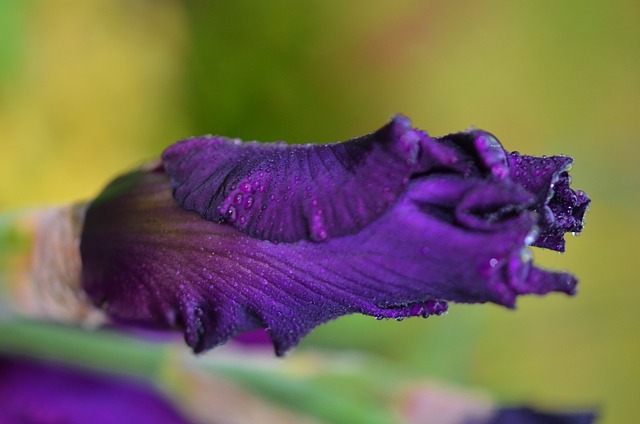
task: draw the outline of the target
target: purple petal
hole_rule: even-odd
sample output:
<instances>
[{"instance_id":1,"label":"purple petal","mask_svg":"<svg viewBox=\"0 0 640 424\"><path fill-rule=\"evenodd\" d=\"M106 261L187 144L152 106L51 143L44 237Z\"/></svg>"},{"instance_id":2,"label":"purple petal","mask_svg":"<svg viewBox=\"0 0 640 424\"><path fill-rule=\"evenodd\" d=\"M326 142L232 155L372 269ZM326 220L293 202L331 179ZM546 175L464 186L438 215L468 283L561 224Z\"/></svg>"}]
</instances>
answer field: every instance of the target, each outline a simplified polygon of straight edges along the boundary
<instances>
[{"instance_id":1,"label":"purple petal","mask_svg":"<svg viewBox=\"0 0 640 424\"><path fill-rule=\"evenodd\" d=\"M103 306L114 319L154 326L184 329L186 342L197 352L211 348L242 332L262 327L266 329L280 355L293 346L315 326L339 316L355 312L385 318L438 315L446 311L446 301L465 302L493 302L513 307L517 295L555 291L573 293L576 281L570 274L544 271L532 266L526 245L537 220L537 214L527 209L533 197L507 179L490 183L482 173L463 175L437 171L414 178L391 208L355 234L331 238L322 243L303 240L293 243L276 243L251 237L228 224L209 221L181 208L173 200L168 176L161 172L135 172L115 180L88 209L81 244L83 267L83 286L95 303ZM476 165L464 165L463 169L474 170Z\"/></svg>"},{"instance_id":2,"label":"purple petal","mask_svg":"<svg viewBox=\"0 0 640 424\"><path fill-rule=\"evenodd\" d=\"M173 406L149 386L133 379L86 371L66 366L38 362L30 360L0 357L0 422L5 423L102 424L137 423L174 423L179 424L191 422L181 416Z\"/></svg>"},{"instance_id":3,"label":"purple petal","mask_svg":"<svg viewBox=\"0 0 640 424\"><path fill-rule=\"evenodd\" d=\"M540 412L526 407L520 407L516 408L503 408L496 413L494 417L486 422L476 424L591 424L595 422L596 416L593 412L575 412L571 413L567 412L559 413Z\"/></svg>"},{"instance_id":4,"label":"purple petal","mask_svg":"<svg viewBox=\"0 0 640 424\"><path fill-rule=\"evenodd\" d=\"M509 166L515 181L537 197L535 210L540 214L540 230L533 245L563 252L565 245L563 237L566 232L576 233L582 231L584 217L589 205L590 201L584 192L571 190L570 185L571 179L568 172L573 161L571 158L563 156L555 156L543 158L524 156L514 152L508 155Z\"/></svg>"},{"instance_id":5,"label":"purple petal","mask_svg":"<svg viewBox=\"0 0 640 424\"><path fill-rule=\"evenodd\" d=\"M437 141L457 147L464 159L459 162L468 164L463 175L485 175L489 173L492 178L487 178L490 182L500 181L504 183L510 182L514 186L519 186L514 190L527 191L532 198L528 203L523 201L519 205L538 214L538 225L532 245L563 252L565 247L564 234L568 232L577 233L583 229L585 214L589 206L590 200L583 191L575 191L570 188L571 179L568 173L573 160L565 156L537 157L521 155L517 152L506 153L494 136L481 130L471 130L442 137Z\"/></svg>"},{"instance_id":6,"label":"purple petal","mask_svg":"<svg viewBox=\"0 0 640 424\"><path fill-rule=\"evenodd\" d=\"M176 200L184 209L197 211L204 218L218 222L226 221L251 236L278 242L292 242L304 239L319 241L356 232L387 210L404 190L410 177L417 168L421 145L429 139L425 133L411 128L410 120L397 115L389 124L374 133L342 143L319 145L302 145L290 146L283 143L260 144L255 142L246 143L222 137L204 137L187 139L168 148L163 155L163 162L170 177Z\"/></svg>"},{"instance_id":7,"label":"purple petal","mask_svg":"<svg viewBox=\"0 0 640 424\"><path fill-rule=\"evenodd\" d=\"M264 346L272 346L273 344L271 339L264 329L258 329L256 330L252 330L241 334L235 337L233 341L241 344L245 346L263 347Z\"/></svg>"}]
</instances>

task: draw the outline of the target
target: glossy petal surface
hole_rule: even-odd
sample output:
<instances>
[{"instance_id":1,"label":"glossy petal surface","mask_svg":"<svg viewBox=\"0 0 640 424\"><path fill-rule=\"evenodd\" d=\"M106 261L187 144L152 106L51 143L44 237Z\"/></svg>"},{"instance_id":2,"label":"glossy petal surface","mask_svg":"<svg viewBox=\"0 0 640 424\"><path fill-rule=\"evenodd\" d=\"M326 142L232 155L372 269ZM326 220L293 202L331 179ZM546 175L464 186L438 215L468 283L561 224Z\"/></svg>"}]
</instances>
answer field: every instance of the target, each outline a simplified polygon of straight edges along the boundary
<instances>
[{"instance_id":1,"label":"glossy petal surface","mask_svg":"<svg viewBox=\"0 0 640 424\"><path fill-rule=\"evenodd\" d=\"M176 424L184 424L191 422L181 416L176 409L150 387L136 380L91 372L63 365L16 358L0 357L0 422L22 424L40 423L63 424L113 424L128 423L153 424L157 423Z\"/></svg>"},{"instance_id":2,"label":"glossy petal surface","mask_svg":"<svg viewBox=\"0 0 640 424\"><path fill-rule=\"evenodd\" d=\"M397 115L388 125L373 133L342 143L319 145L289 145L282 143L245 143L223 137L204 137L188 139L171 146L163 153L163 161L175 192L175 198L184 209L196 211L206 219L220 222L225 221L251 236L279 242L292 242L304 239L319 241L355 232L383 213L404 190L411 174L417 169L420 145L429 139L423 132L411 128L409 119Z\"/></svg>"}]
</instances>

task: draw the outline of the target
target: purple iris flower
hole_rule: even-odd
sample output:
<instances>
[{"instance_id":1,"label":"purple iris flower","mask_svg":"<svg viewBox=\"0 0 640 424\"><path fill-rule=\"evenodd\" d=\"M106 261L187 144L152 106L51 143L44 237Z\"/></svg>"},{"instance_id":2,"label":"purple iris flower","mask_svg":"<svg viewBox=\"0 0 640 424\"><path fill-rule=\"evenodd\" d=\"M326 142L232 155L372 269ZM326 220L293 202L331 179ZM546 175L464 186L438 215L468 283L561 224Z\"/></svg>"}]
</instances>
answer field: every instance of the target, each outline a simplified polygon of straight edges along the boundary
<instances>
[{"instance_id":1,"label":"purple iris flower","mask_svg":"<svg viewBox=\"0 0 640 424\"><path fill-rule=\"evenodd\" d=\"M551 413L538 411L527 407L512 407L500 409L488 422L469 422L464 424L591 424L595 422L597 415L593 412L579 412Z\"/></svg>"},{"instance_id":2,"label":"purple iris flower","mask_svg":"<svg viewBox=\"0 0 640 424\"><path fill-rule=\"evenodd\" d=\"M506 152L493 135L475 129L434 139L412 127L408 118L398 115L376 132L341 143L318 145L263 144L209 136L186 139L166 149L159 164L116 178L88 208L81 240L82 284L89 297L116 321L184 331L185 339L195 352L202 352L247 331L264 327L281 356L317 325L346 314L360 313L381 319L439 315L447 310L447 302L474 303L492 302L512 308L519 294L574 293L577 280L569 273L542 270L532 265L529 245L564 251L563 233L581 231L589 200L583 192L570 189L568 171L573 159L562 156L539 158Z\"/></svg>"},{"instance_id":3,"label":"purple iris flower","mask_svg":"<svg viewBox=\"0 0 640 424\"><path fill-rule=\"evenodd\" d=\"M89 371L53 363L38 362L21 358L0 357L0 422L10 424L87 424L153 423L182 424L192 422L181 415L174 406L147 384L131 378Z\"/></svg>"}]
</instances>

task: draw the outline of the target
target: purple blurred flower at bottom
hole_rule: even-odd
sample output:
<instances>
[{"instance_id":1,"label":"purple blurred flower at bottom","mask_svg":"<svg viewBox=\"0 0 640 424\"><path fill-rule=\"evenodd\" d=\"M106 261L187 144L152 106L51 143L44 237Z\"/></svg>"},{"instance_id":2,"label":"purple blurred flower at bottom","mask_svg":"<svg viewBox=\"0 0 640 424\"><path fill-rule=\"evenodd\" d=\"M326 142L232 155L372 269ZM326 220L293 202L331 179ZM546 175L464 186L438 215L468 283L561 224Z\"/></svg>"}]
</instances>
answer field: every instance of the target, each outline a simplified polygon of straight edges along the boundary
<instances>
[{"instance_id":1,"label":"purple blurred flower at bottom","mask_svg":"<svg viewBox=\"0 0 640 424\"><path fill-rule=\"evenodd\" d=\"M472 421L463 424L591 424L595 422L596 418L596 414L592 412L573 412L553 413L537 411L527 407L513 407L500 409L488 422L476 422Z\"/></svg>"},{"instance_id":2,"label":"purple blurred flower at bottom","mask_svg":"<svg viewBox=\"0 0 640 424\"><path fill-rule=\"evenodd\" d=\"M183 417L166 398L158 393L149 385L130 377L118 376L57 363L34 359L0 356L0 424L114 424L119 423L154 424L194 424L194 420ZM466 424L592 424L595 420L595 414L590 412L543 412L524 407L501 408L494 405L486 405L472 397L452 397L446 386L432 386L429 391L421 400L425 405L413 404L413 413L398 418L398 422L411 423ZM223 411L212 407L207 399L205 420L243 422L248 418L240 412L256 402L250 397L241 397L229 403L229 393L236 393L232 383L224 394L213 391L207 395L225 398L229 406ZM279 422L288 415L279 415L278 410L282 405L266 403L273 406L273 415L262 413L261 417L266 422ZM217 390L225 390L225 386L211 386ZM206 390L204 386L195 385L200 390ZM287 379L286 374L277 378ZM200 380L185 380L195 383ZM295 416L302 419L305 415Z\"/></svg>"},{"instance_id":3,"label":"purple blurred flower at bottom","mask_svg":"<svg viewBox=\"0 0 640 424\"><path fill-rule=\"evenodd\" d=\"M433 139L400 114L376 132L341 143L318 145L263 144L209 136L187 139L168 148L157 166L134 171L116 179L89 205L81 238L82 284L90 299L116 321L151 327L182 329L187 343L196 352L203 352L249 330L264 328L275 345L276 353L282 355L316 326L345 314L358 313L383 318L426 317L445 313L448 302L473 303L492 302L512 308L519 294L574 293L577 280L570 273L545 271L531 264L529 245L563 251L565 232L580 232L589 200L583 192L571 190L568 169L573 159L562 156L539 158L506 152L493 135L476 129Z\"/></svg>"},{"instance_id":4,"label":"purple blurred flower at bottom","mask_svg":"<svg viewBox=\"0 0 640 424\"><path fill-rule=\"evenodd\" d=\"M153 423L184 424L193 422L186 419L162 396L150 386L132 378L111 375L79 369L64 365L0 356L0 424L113 424L130 423L149 424Z\"/></svg>"}]
</instances>

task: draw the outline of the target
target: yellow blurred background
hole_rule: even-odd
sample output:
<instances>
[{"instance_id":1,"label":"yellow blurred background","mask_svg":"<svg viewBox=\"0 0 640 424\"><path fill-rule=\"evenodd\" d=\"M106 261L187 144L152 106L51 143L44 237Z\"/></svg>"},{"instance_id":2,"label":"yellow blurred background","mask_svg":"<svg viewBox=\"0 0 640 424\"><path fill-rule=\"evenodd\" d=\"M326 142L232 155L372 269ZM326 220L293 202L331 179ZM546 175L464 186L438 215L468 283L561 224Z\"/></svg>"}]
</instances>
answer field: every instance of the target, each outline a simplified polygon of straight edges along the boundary
<instances>
[{"instance_id":1,"label":"yellow blurred background","mask_svg":"<svg viewBox=\"0 0 640 424\"><path fill-rule=\"evenodd\" d=\"M0 2L0 211L91 198L115 175L145 160L159 155L163 148L182 137L210 133L264 141L325 142L342 140L377 129L397 111L409 115L416 126L436 136L476 126L493 132L508 149L536 155L566 154L574 157L574 188L583 189L594 199L583 236L568 239L567 254L536 253L536 260L548 267L571 270L582 280L576 298L558 295L520 300L516 313L493 306L452 306L447 317L386 323L363 317L347 317L319 328L299 348L365 349L415 369L416 373L488 390L507 403L530 403L546 407L599 407L603 423L636 423L640 392L640 282L635 244L640 237L640 35L640 3L634 0L598 1L378 1L268 2L256 1L219 2L160 0L61 0L56 2L7 0Z\"/></svg>"}]
</instances>

